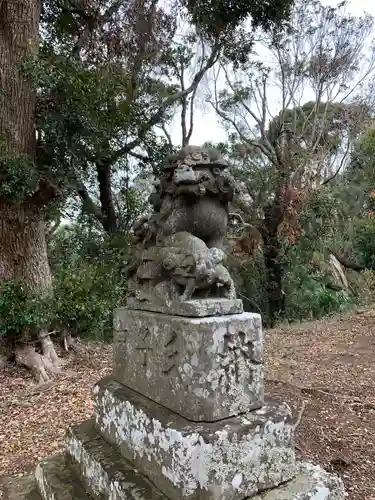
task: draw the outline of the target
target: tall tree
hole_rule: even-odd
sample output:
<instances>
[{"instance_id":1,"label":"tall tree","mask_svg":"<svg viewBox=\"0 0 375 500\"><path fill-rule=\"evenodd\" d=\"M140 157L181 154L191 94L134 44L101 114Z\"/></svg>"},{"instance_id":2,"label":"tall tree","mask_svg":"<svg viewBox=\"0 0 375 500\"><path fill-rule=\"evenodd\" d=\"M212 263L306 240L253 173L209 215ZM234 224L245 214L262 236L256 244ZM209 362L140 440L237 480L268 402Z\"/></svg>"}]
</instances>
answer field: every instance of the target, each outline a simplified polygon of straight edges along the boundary
<instances>
[{"instance_id":1,"label":"tall tree","mask_svg":"<svg viewBox=\"0 0 375 500\"><path fill-rule=\"evenodd\" d=\"M38 85L42 88L40 103L42 109L40 127L44 132L43 148L56 157L58 143L59 163L74 169L72 176L84 208L97 218L108 233L118 233L129 227L131 217L122 217L120 211L128 209L128 195L135 171L156 168L171 146L170 136L163 140L157 128L165 130L178 107L181 111L182 143L188 143L192 132L192 113L198 88L207 71L215 65L221 56L237 59L234 41L241 35L241 24L249 14L254 15L254 23L268 29L281 25L287 16L291 0L278 0L274 3L286 7L265 12L266 2L255 16L253 7L244 4L227 18L226 10L231 8L216 1L215 18L201 15L207 6L212 9L212 2L195 5L181 1L164 3L144 0L125 3L118 0L111 0L103 10L99 1L71 0L62 4L52 0L44 4L43 18L49 35L43 39L43 54L48 68L55 67L52 78L46 79L42 74ZM251 46L254 37L249 31L247 48ZM221 36L212 37L212 29Z\"/></svg>"},{"instance_id":2,"label":"tall tree","mask_svg":"<svg viewBox=\"0 0 375 500\"><path fill-rule=\"evenodd\" d=\"M156 132L156 126L162 126L169 120L178 104L195 92L206 71L218 60L221 48L217 43L201 58L199 68L183 86L172 74L174 65L179 63L180 54L184 48L180 26L182 20L172 12L165 12L156 1L127 3L111 0L104 11L100 8L100 2L68 7L64 5L54 9L55 2L45 8L43 20L49 28L49 36L43 40L44 71L52 73L52 78L46 79L44 73L36 72L41 90L38 103L41 109L39 123L43 138L43 148L47 156L54 156L64 168L63 175L69 172L71 182L83 203L84 208L99 220L106 232L113 234L127 229L132 220L124 220L118 209L127 209L129 189L136 169L148 168L159 163L170 147ZM190 43L195 43L194 32L190 38Z\"/></svg>"},{"instance_id":3,"label":"tall tree","mask_svg":"<svg viewBox=\"0 0 375 500\"><path fill-rule=\"evenodd\" d=\"M23 176L22 167L30 165L32 171L35 158L35 126L34 122L35 92L29 80L22 74L21 65L24 59L37 50L38 46L40 5L39 1L29 2L12 2L2 1L0 5L0 65L1 69L0 120L2 183L1 217L1 247L0 266L1 280L18 276L22 276L34 283L42 283L48 286L51 280L48 264L45 258L45 243L44 234L35 199L27 196L25 201L21 198L28 187L18 186L15 178L13 186L6 183L12 174L11 169L13 165L18 168L17 175ZM7 164L8 158L12 165Z\"/></svg>"},{"instance_id":4,"label":"tall tree","mask_svg":"<svg viewBox=\"0 0 375 500\"><path fill-rule=\"evenodd\" d=\"M371 112L359 93L375 69L375 53L368 40L374 21L368 16L356 18L345 13L345 3L336 8L324 7L319 1L297 2L294 8L289 29L274 37L259 35L258 60L250 59L241 72L235 73L225 66L220 68L225 88L215 88L209 100L231 135L239 169L252 197L254 210L247 210L248 221L252 218L262 237L264 258L268 274L267 286L269 302L269 315L272 321L283 312L283 288L282 248L283 234L292 232L294 217L309 190L331 181L346 165L355 138Z\"/></svg>"},{"instance_id":5,"label":"tall tree","mask_svg":"<svg viewBox=\"0 0 375 500\"><path fill-rule=\"evenodd\" d=\"M36 57L39 43L40 1L18 2L3 0L0 4L0 69L1 73L0 104L0 153L1 175L0 202L0 237L1 241L0 260L0 281L15 280L24 280L30 288L48 294L51 290L52 281L48 261L43 217L41 212L44 199L53 196L53 190L36 166L35 103L36 93L31 81L24 75L22 67L24 61L31 57ZM45 370L54 371L59 370L59 362L55 351L46 331L42 330L39 335L44 356L38 355L33 347L24 344L16 349L16 355L19 360L30 367L42 379L46 380L48 376Z\"/></svg>"},{"instance_id":6,"label":"tall tree","mask_svg":"<svg viewBox=\"0 0 375 500\"><path fill-rule=\"evenodd\" d=\"M116 233L131 223L130 217L120 218L115 195L116 182L125 201L120 206L129 209L129 188L136 167L157 166L169 147L155 131L155 127L169 120L177 104L183 107L186 97L193 94L207 70L215 64L223 52L228 57L235 55L233 41L242 21L255 10L245 5L228 20L221 3L217 3L219 17L213 22L201 17L203 3L196 6L179 1L165 4L156 0L107 0L38 0L22 1L0 0L0 156L2 180L0 188L0 218L1 224L0 281L22 280L37 293L51 291L51 279L46 250L44 220L52 202L73 195L78 195L85 209L93 214L109 234ZM183 83L169 79L179 26L176 21L189 13L196 27L196 41L205 39L206 47L197 69L189 81ZM45 370L58 370L58 360L48 335L42 330L39 335L44 356L38 355L34 347L24 343L17 346L18 357L35 370L41 379L49 378ZM269 1L260 3L260 25L268 30L287 16L289 10L268 10ZM291 0L277 0L275 4L291 5ZM212 26L220 36L212 37Z\"/></svg>"}]
</instances>

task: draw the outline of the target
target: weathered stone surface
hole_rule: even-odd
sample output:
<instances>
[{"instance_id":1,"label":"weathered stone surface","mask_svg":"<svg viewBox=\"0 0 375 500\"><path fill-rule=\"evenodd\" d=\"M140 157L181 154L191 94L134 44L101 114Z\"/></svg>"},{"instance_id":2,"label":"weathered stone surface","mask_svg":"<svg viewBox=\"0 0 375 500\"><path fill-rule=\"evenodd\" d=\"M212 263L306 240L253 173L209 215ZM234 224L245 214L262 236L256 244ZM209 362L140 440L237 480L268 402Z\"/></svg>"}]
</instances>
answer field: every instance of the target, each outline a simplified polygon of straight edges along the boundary
<instances>
[{"instance_id":1,"label":"weathered stone surface","mask_svg":"<svg viewBox=\"0 0 375 500\"><path fill-rule=\"evenodd\" d=\"M168 161L168 166L161 171L149 200L154 209L153 214L140 216L133 225L134 244L136 243L127 267L128 293L141 300L168 302L175 299L185 301L192 298L215 297L236 298L235 283L223 263L225 256L223 249L227 227L229 203L234 195L235 183L227 164L222 162L219 152L213 152L197 146L185 146L179 153Z\"/></svg>"},{"instance_id":2,"label":"weathered stone surface","mask_svg":"<svg viewBox=\"0 0 375 500\"><path fill-rule=\"evenodd\" d=\"M140 247L137 254L138 268L128 292L133 293L138 300L157 301L164 303L173 300L185 301L193 298L220 297L231 299L237 298L234 282L224 265L225 253L220 249L207 247L206 243L189 232L182 231L163 238L158 241L157 245L147 249Z\"/></svg>"},{"instance_id":3,"label":"weathered stone surface","mask_svg":"<svg viewBox=\"0 0 375 500\"><path fill-rule=\"evenodd\" d=\"M130 463L123 458L116 450L103 440L94 425L93 421L89 420L70 429L66 438L66 450L69 462L84 483L90 495L95 499L101 500L105 499L116 500L167 500L167 498L150 483L140 472L135 470Z\"/></svg>"},{"instance_id":4,"label":"weathered stone surface","mask_svg":"<svg viewBox=\"0 0 375 500\"><path fill-rule=\"evenodd\" d=\"M335 475L330 474L320 467L309 463L301 463L297 465L297 476L289 482L274 489L256 496L251 500L343 500L346 498L344 486L340 478Z\"/></svg>"},{"instance_id":5,"label":"weathered stone surface","mask_svg":"<svg viewBox=\"0 0 375 500\"><path fill-rule=\"evenodd\" d=\"M96 425L104 439L118 448L123 456L128 459L143 473L169 498L196 500L241 500L263 489L273 487L293 477L295 468L295 457L293 445L293 427L289 408L285 405L267 403L262 408L240 416L213 423L192 423L107 377L94 387L95 417Z\"/></svg>"},{"instance_id":6,"label":"weathered stone surface","mask_svg":"<svg viewBox=\"0 0 375 500\"><path fill-rule=\"evenodd\" d=\"M114 334L114 378L136 391L193 421L213 421L225 418L260 407L263 402L263 339L260 315L249 313L201 318L187 318L127 309L120 309L115 312L115 324L117 330Z\"/></svg>"},{"instance_id":7,"label":"weathered stone surface","mask_svg":"<svg viewBox=\"0 0 375 500\"><path fill-rule=\"evenodd\" d=\"M241 299L212 298L195 300L190 300L182 302L177 300L172 301L169 303L165 302L161 303L145 301L139 301L135 298L129 297L127 301L127 307L130 309L142 310L172 315L188 317L200 317L217 316L243 313L243 304ZM123 308L117 310L119 315L123 314Z\"/></svg>"},{"instance_id":8,"label":"weathered stone surface","mask_svg":"<svg viewBox=\"0 0 375 500\"><path fill-rule=\"evenodd\" d=\"M343 500L347 498L343 484L340 478L335 475L330 474L320 467L309 463L301 463L297 465L295 478L273 489L265 491L253 497L252 500ZM36 487L34 474L29 474L23 477L15 476L4 479L4 500L43 500ZM100 471L100 465L98 465L98 475L97 479L105 493L99 498L106 498L126 500L143 500L142 493L138 494L137 490L133 490L134 495L122 495L123 490L121 488L121 479L119 483L120 487L119 489L116 478L118 475L122 478L122 472L117 471L117 462L113 462L112 466L114 470L112 475L113 479L107 492L105 484ZM152 492L153 496L146 497L144 498L156 500L167 499ZM92 457L92 462L96 464L96 453ZM75 434L78 440L83 436ZM119 495L115 493L119 490ZM92 489L89 493L93 494Z\"/></svg>"},{"instance_id":9,"label":"weathered stone surface","mask_svg":"<svg viewBox=\"0 0 375 500\"><path fill-rule=\"evenodd\" d=\"M33 473L22 476L15 476L4 478L2 481L4 489L4 500L42 500L42 499L37 489L34 475ZM0 485L0 499L1 497L1 483Z\"/></svg>"},{"instance_id":10,"label":"weathered stone surface","mask_svg":"<svg viewBox=\"0 0 375 500\"><path fill-rule=\"evenodd\" d=\"M90 500L88 495L85 490L82 483L75 477L73 473L68 467L63 456L56 456L44 460L37 465L35 472L35 477L38 489L43 499L44 500Z\"/></svg>"}]
</instances>

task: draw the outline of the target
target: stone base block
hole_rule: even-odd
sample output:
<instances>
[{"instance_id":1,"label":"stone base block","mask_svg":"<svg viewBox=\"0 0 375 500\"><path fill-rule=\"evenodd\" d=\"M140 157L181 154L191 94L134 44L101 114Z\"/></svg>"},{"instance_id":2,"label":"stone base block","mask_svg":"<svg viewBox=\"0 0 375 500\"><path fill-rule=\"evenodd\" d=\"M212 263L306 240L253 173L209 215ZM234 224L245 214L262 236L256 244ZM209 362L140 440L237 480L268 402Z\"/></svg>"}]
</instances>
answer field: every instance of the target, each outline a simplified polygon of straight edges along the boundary
<instances>
[{"instance_id":1,"label":"stone base block","mask_svg":"<svg viewBox=\"0 0 375 500\"><path fill-rule=\"evenodd\" d=\"M91 500L83 485L68 467L63 456L57 456L41 461L37 466L35 472L35 477L37 488L43 500Z\"/></svg>"},{"instance_id":2,"label":"stone base block","mask_svg":"<svg viewBox=\"0 0 375 500\"><path fill-rule=\"evenodd\" d=\"M302 463L297 465L297 473L296 477L287 483L276 488L255 496L252 500L339 500L343 500L347 498L343 483L339 477L328 473L319 466L316 466L309 463Z\"/></svg>"},{"instance_id":3,"label":"stone base block","mask_svg":"<svg viewBox=\"0 0 375 500\"><path fill-rule=\"evenodd\" d=\"M171 315L190 317L196 317L219 316L231 314L238 314L243 313L243 304L241 299L212 298L191 300L182 302L178 301L172 301L169 303L163 303L144 301L140 301L131 297L127 299L127 308L152 312L156 312Z\"/></svg>"},{"instance_id":4,"label":"stone base block","mask_svg":"<svg viewBox=\"0 0 375 500\"><path fill-rule=\"evenodd\" d=\"M346 496L342 481L338 477L328 473L320 467L307 463L297 465L297 474L295 478L273 489L252 497L253 500L346 500ZM56 475L54 480L55 486L44 487L44 491L47 496L42 498L36 486L34 474L29 474L22 477L9 477L4 480L4 500L70 500L87 499L87 496L75 496L80 492L71 488L69 483L61 483L61 478L58 483L60 487L56 489ZM107 477L103 479L101 465L97 470L98 477L97 482L101 483L102 499L131 500L141 500L145 498L154 500L167 499L153 492L152 496L144 497L141 489L140 494L137 489L122 488L116 478L123 478L123 471L116 469L117 465L113 465L108 491L106 488ZM52 471L50 462L49 472L44 481L50 481ZM58 462L60 467L65 466L60 458ZM74 477L70 474L70 481L77 482ZM93 465L87 465L89 471ZM56 459L52 459L54 463L56 468ZM97 463L93 456L93 464ZM93 494L93 490L89 490L89 494Z\"/></svg>"},{"instance_id":5,"label":"stone base block","mask_svg":"<svg viewBox=\"0 0 375 500\"><path fill-rule=\"evenodd\" d=\"M4 500L42 500L36 485L35 479L35 475L32 473L22 476L12 476L4 478L0 481L0 499L1 497L1 486L3 486L4 496Z\"/></svg>"},{"instance_id":6,"label":"stone base block","mask_svg":"<svg viewBox=\"0 0 375 500\"><path fill-rule=\"evenodd\" d=\"M214 423L194 423L185 419L122 385L109 377L99 382L94 389L95 423L101 435L110 443L169 498L196 500L241 500L267 488L274 487L292 478L295 472L295 457L293 443L293 427L289 408L285 405L267 403L261 409Z\"/></svg>"},{"instance_id":7,"label":"stone base block","mask_svg":"<svg viewBox=\"0 0 375 500\"><path fill-rule=\"evenodd\" d=\"M122 308L116 310L114 320L116 329L114 333L114 378L136 391L190 420L197 421L215 421L261 407L264 399L263 386L263 338L260 315L248 313L200 318L187 318Z\"/></svg>"},{"instance_id":8,"label":"stone base block","mask_svg":"<svg viewBox=\"0 0 375 500\"><path fill-rule=\"evenodd\" d=\"M71 428L66 436L66 445L67 461L83 482L91 497L98 500L108 499L113 500L168 500L165 496L159 491L112 447L102 439L95 427L94 422L90 420Z\"/></svg>"}]
</instances>

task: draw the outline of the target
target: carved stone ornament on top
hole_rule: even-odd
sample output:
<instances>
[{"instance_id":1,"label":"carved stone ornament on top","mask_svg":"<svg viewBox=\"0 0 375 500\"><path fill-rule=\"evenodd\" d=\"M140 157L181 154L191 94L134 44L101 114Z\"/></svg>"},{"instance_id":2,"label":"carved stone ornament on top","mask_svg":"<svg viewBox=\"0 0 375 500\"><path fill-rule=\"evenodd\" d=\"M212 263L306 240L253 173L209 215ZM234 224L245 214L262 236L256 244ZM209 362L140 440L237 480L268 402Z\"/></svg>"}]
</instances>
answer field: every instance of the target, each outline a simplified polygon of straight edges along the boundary
<instances>
[{"instance_id":1,"label":"carved stone ornament on top","mask_svg":"<svg viewBox=\"0 0 375 500\"><path fill-rule=\"evenodd\" d=\"M202 297L218 297L235 298L235 290L232 278L222 262L225 258L223 243L227 231L228 215L228 204L233 199L234 182L226 162L221 159L218 151L195 146L187 146L177 154L168 158L162 170L160 177L154 184L154 190L149 199L154 211L150 216L143 216L136 221L133 227L136 246L132 266L129 270L130 291L139 301L166 301L177 300L182 301Z\"/></svg>"}]
</instances>

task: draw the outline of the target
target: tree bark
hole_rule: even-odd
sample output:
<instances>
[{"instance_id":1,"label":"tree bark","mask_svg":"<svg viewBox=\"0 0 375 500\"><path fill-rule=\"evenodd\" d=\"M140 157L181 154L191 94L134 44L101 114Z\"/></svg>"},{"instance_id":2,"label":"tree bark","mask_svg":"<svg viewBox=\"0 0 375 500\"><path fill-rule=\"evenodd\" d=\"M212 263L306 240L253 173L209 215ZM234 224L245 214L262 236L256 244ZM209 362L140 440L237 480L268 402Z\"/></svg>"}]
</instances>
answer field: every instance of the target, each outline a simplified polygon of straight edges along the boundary
<instances>
[{"instance_id":1,"label":"tree bark","mask_svg":"<svg viewBox=\"0 0 375 500\"><path fill-rule=\"evenodd\" d=\"M276 320L284 314L285 310L285 295L283 289L283 269L281 260L282 252L282 247L279 240L279 227L284 218L286 205L284 197L285 190L283 184L276 192L274 200L264 207L264 219L263 223L259 229L263 240L263 252L265 265L267 272L267 280L266 287L268 302L268 314L270 326L274 326Z\"/></svg>"},{"instance_id":2,"label":"tree bark","mask_svg":"<svg viewBox=\"0 0 375 500\"><path fill-rule=\"evenodd\" d=\"M111 169L111 165L105 162L99 162L96 164L97 172L97 177L99 185L99 189L101 208L101 218L103 227L108 234L114 234L118 232L118 228L116 212L113 200L112 187L112 181L111 177L112 173Z\"/></svg>"},{"instance_id":3,"label":"tree bark","mask_svg":"<svg viewBox=\"0 0 375 500\"><path fill-rule=\"evenodd\" d=\"M25 157L33 161L36 154L35 101L36 95L32 81L22 72L22 64L37 53L39 41L40 0L0 0L0 129L1 147L5 149L6 153L14 157ZM47 253L44 224L39 207L29 204L25 201L15 204L0 199L0 281L21 279L37 291L51 290L52 282ZM41 332L40 338L43 356L37 353L31 344L20 346L16 350L16 358L32 370L38 379L45 382L48 377L47 371L53 372L57 370L58 359L45 334Z\"/></svg>"},{"instance_id":4,"label":"tree bark","mask_svg":"<svg viewBox=\"0 0 375 500\"><path fill-rule=\"evenodd\" d=\"M17 280L22 280L39 292L50 292L52 288L52 278L48 260L44 223L38 210L33 207L20 206L0 202L0 281ZM31 339L22 339L23 343L15 345L14 349L16 362L25 366L30 369L39 383L44 383L49 381L48 373L53 374L60 372L61 363L47 330L41 330L39 337L42 355L35 351L34 343L27 344Z\"/></svg>"},{"instance_id":5,"label":"tree bark","mask_svg":"<svg viewBox=\"0 0 375 500\"><path fill-rule=\"evenodd\" d=\"M266 287L268 302L268 315L271 328L275 325L276 320L284 314L284 310L285 298L283 290L283 268L280 260L282 249L277 234L269 234L263 238L264 246L263 251L265 265L267 273L267 280Z\"/></svg>"},{"instance_id":6,"label":"tree bark","mask_svg":"<svg viewBox=\"0 0 375 500\"><path fill-rule=\"evenodd\" d=\"M5 138L8 151L15 155L26 155L34 159L36 146L35 129L35 92L31 81L22 74L22 63L37 52L39 39L40 0L0 0L0 132L0 136Z\"/></svg>"},{"instance_id":7,"label":"tree bark","mask_svg":"<svg viewBox=\"0 0 375 500\"><path fill-rule=\"evenodd\" d=\"M44 223L38 210L33 207L28 207L24 205L8 204L0 201L0 281L13 280L24 280L35 290L50 289L52 285L52 279L48 259Z\"/></svg>"}]
</instances>

